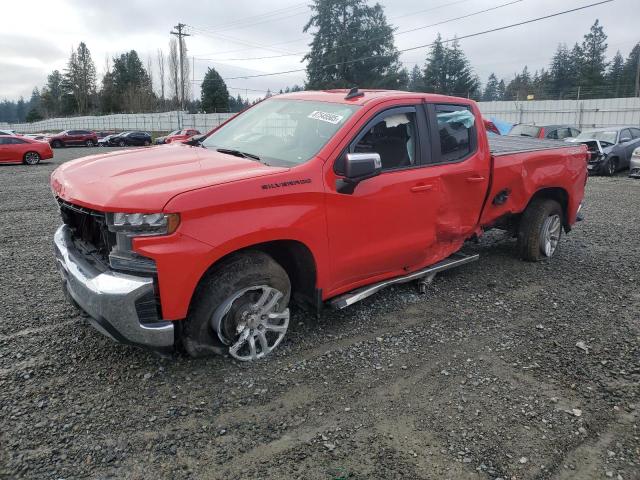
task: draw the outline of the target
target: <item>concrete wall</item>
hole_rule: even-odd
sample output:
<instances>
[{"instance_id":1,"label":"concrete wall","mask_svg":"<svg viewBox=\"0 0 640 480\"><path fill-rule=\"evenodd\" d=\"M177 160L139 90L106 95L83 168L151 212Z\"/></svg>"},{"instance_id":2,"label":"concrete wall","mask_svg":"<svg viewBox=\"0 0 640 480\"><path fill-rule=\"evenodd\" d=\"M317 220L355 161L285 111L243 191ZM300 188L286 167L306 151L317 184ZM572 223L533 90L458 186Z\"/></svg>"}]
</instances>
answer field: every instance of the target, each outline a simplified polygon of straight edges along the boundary
<instances>
[{"instance_id":1,"label":"concrete wall","mask_svg":"<svg viewBox=\"0 0 640 480\"><path fill-rule=\"evenodd\" d=\"M611 99L576 100L564 100L522 101L518 102L512 101L480 102L479 106L485 117L493 117L512 123L555 124L569 124L584 128L633 125L640 126L640 98L613 98Z\"/></svg>"}]
</instances>

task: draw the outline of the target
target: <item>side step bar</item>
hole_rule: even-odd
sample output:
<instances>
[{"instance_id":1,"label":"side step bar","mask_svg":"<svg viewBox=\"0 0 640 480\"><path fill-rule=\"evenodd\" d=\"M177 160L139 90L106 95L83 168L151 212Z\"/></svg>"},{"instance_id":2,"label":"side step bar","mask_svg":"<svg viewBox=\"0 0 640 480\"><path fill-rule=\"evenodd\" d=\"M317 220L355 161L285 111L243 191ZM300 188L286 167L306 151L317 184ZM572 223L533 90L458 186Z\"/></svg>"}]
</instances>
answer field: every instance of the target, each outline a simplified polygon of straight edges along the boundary
<instances>
[{"instance_id":1,"label":"side step bar","mask_svg":"<svg viewBox=\"0 0 640 480\"><path fill-rule=\"evenodd\" d=\"M338 296L328 301L329 305L336 309L343 309L366 298L391 285L405 283L425 277L429 276L433 276L437 273L469 263L479 260L479 254L469 255L458 252L442 261L423 269L404 276L397 277L366 286L356 290Z\"/></svg>"}]
</instances>

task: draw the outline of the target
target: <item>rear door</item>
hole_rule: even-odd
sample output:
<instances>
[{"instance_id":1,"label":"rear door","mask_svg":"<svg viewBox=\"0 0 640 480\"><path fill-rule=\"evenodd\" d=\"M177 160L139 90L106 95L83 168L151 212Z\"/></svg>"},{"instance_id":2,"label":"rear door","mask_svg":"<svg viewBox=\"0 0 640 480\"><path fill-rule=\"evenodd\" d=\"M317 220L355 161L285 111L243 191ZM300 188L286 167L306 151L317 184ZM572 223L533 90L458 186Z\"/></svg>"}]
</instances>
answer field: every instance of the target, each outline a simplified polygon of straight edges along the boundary
<instances>
[{"instance_id":1,"label":"rear door","mask_svg":"<svg viewBox=\"0 0 640 480\"><path fill-rule=\"evenodd\" d=\"M633 136L631 130L628 128L620 131L619 139L621 150L620 158L621 162L620 167L625 168L629 166L632 153L633 152L635 143L634 144Z\"/></svg>"},{"instance_id":2,"label":"rear door","mask_svg":"<svg viewBox=\"0 0 640 480\"><path fill-rule=\"evenodd\" d=\"M446 103L428 105L432 150L432 164L430 168L438 176L440 185L439 200L439 208L435 233L438 244L451 243L459 248L463 242L476 232L481 212L489 187L490 173L490 154L486 149L486 142L478 142L478 133L483 127L476 125L474 116L469 106Z\"/></svg>"},{"instance_id":3,"label":"rear door","mask_svg":"<svg viewBox=\"0 0 640 480\"><path fill-rule=\"evenodd\" d=\"M0 162L6 162L11 161L11 147L10 143L11 137L6 137L0 136Z\"/></svg>"}]
</instances>

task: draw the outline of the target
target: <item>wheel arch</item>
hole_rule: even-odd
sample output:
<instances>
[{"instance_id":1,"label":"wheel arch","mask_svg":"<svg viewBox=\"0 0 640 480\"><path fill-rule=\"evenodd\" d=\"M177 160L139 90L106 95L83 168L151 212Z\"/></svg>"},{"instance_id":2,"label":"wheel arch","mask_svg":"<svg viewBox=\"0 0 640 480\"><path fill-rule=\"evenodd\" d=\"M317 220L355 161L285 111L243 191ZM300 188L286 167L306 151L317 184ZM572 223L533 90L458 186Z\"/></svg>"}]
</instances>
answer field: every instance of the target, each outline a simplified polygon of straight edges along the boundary
<instances>
[{"instance_id":1,"label":"wheel arch","mask_svg":"<svg viewBox=\"0 0 640 480\"><path fill-rule=\"evenodd\" d=\"M298 304L304 308L319 312L322 306L322 291L316 287L318 274L316 260L310 248L300 240L283 239L263 242L246 246L228 253L218 259L206 269L198 281L194 293L200 286L204 278L211 272L231 258L248 251L260 251L272 257L286 271L291 283L291 298ZM191 296L192 303L195 295Z\"/></svg>"},{"instance_id":2,"label":"wheel arch","mask_svg":"<svg viewBox=\"0 0 640 480\"><path fill-rule=\"evenodd\" d=\"M569 205L569 194L563 187L545 187L536 191L529 201L526 208L530 206L532 202L541 199L548 199L557 201L561 206L563 214L563 225L565 232L569 232L571 230L571 226L569 223L568 211Z\"/></svg>"}]
</instances>

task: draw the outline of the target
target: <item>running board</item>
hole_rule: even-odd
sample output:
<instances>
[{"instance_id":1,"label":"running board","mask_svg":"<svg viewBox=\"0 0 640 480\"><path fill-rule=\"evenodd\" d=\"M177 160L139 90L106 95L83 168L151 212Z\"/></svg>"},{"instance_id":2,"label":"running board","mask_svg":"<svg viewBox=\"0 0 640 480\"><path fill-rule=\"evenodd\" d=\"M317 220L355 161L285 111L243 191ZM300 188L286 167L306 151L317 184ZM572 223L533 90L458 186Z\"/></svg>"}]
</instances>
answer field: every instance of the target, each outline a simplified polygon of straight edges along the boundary
<instances>
[{"instance_id":1,"label":"running board","mask_svg":"<svg viewBox=\"0 0 640 480\"><path fill-rule=\"evenodd\" d=\"M404 276L398 277L372 284L336 297L328 301L329 305L336 309L343 309L366 298L391 285L405 283L438 273L453 268L479 260L479 254L469 255L460 253L456 253L442 261L423 269Z\"/></svg>"}]
</instances>

